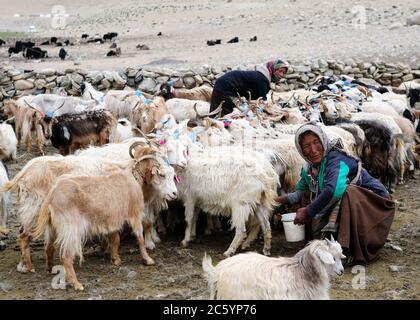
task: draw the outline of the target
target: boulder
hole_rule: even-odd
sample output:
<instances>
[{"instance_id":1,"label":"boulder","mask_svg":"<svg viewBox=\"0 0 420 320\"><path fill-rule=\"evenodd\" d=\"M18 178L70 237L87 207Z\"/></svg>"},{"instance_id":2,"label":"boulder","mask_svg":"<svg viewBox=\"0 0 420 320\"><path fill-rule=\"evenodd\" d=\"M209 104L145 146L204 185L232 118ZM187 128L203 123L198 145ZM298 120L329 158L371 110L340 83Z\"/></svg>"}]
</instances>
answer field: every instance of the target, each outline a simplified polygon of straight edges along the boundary
<instances>
[{"instance_id":1,"label":"boulder","mask_svg":"<svg viewBox=\"0 0 420 320\"><path fill-rule=\"evenodd\" d=\"M34 84L34 83L28 80L17 80L16 82L15 80L14 86L16 90L26 90L33 89L35 85Z\"/></svg>"}]
</instances>

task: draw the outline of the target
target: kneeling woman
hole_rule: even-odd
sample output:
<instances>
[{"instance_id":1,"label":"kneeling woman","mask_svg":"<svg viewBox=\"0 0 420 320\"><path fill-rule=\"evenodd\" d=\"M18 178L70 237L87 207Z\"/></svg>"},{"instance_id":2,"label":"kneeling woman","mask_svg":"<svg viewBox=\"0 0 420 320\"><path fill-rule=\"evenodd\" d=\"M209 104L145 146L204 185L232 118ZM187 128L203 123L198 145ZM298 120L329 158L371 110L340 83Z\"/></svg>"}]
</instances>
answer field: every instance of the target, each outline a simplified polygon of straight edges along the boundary
<instances>
[{"instance_id":1,"label":"kneeling woman","mask_svg":"<svg viewBox=\"0 0 420 320\"><path fill-rule=\"evenodd\" d=\"M362 166L361 160L346 153L343 149L339 140L329 140L322 128L313 123L308 123L300 127L295 136L296 147L303 158L307 162L302 170L300 179L296 186L295 192L279 197L278 202L293 204L299 203L305 205L296 211L295 224L306 224L307 235L311 238L322 238L329 234L333 234L350 258L348 262L355 262L366 263L374 260L385 243L392 223L395 211L395 203L391 200L387 191L381 182L371 176Z\"/></svg>"}]
</instances>

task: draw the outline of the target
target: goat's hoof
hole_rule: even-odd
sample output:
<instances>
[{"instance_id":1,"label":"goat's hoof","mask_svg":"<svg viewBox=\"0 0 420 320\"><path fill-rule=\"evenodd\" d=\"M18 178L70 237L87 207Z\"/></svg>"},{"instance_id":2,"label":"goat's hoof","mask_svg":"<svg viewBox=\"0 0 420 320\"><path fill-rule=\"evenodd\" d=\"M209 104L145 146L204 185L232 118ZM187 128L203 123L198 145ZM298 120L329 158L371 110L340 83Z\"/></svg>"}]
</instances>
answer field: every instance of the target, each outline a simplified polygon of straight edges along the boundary
<instances>
[{"instance_id":1,"label":"goat's hoof","mask_svg":"<svg viewBox=\"0 0 420 320\"><path fill-rule=\"evenodd\" d=\"M153 259L151 258L147 259L145 259L145 264L148 265L154 265L155 263Z\"/></svg>"},{"instance_id":2,"label":"goat's hoof","mask_svg":"<svg viewBox=\"0 0 420 320\"><path fill-rule=\"evenodd\" d=\"M270 256L271 253L269 252L272 250L268 249L263 249L263 254L266 256Z\"/></svg>"},{"instance_id":3,"label":"goat's hoof","mask_svg":"<svg viewBox=\"0 0 420 320\"><path fill-rule=\"evenodd\" d=\"M250 243L244 243L243 245L242 243L241 249L244 250L249 248L250 247Z\"/></svg>"},{"instance_id":4,"label":"goat's hoof","mask_svg":"<svg viewBox=\"0 0 420 320\"><path fill-rule=\"evenodd\" d=\"M147 242L146 241L145 246L148 250L153 250L155 249L155 245L154 242L150 241L151 242Z\"/></svg>"},{"instance_id":5,"label":"goat's hoof","mask_svg":"<svg viewBox=\"0 0 420 320\"><path fill-rule=\"evenodd\" d=\"M188 247L189 242L185 240L184 240L182 241L181 242L181 246L184 247Z\"/></svg>"},{"instance_id":6,"label":"goat's hoof","mask_svg":"<svg viewBox=\"0 0 420 320\"><path fill-rule=\"evenodd\" d=\"M223 255L223 256L227 258L231 256L233 253L234 252L232 252L228 250L224 252Z\"/></svg>"},{"instance_id":7,"label":"goat's hoof","mask_svg":"<svg viewBox=\"0 0 420 320\"><path fill-rule=\"evenodd\" d=\"M112 258L112 263L116 266L120 266L121 264L121 259L119 258L114 258L113 260Z\"/></svg>"},{"instance_id":8,"label":"goat's hoof","mask_svg":"<svg viewBox=\"0 0 420 320\"><path fill-rule=\"evenodd\" d=\"M25 264L21 262L19 262L19 264L17 266L17 270L20 274L21 273L25 274L29 272L30 273L35 273L35 269L33 267L29 267Z\"/></svg>"},{"instance_id":9,"label":"goat's hoof","mask_svg":"<svg viewBox=\"0 0 420 320\"><path fill-rule=\"evenodd\" d=\"M78 282L77 282L73 284L74 290L79 291L83 291L84 289L84 287Z\"/></svg>"}]
</instances>

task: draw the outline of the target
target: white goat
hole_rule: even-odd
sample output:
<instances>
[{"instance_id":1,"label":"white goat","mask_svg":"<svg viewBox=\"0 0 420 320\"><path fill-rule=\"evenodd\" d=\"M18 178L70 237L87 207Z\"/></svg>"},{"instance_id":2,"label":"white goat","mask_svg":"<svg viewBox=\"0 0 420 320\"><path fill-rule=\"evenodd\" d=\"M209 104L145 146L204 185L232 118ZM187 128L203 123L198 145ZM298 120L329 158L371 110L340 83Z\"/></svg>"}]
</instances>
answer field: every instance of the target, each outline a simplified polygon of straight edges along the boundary
<instances>
[{"instance_id":1,"label":"white goat","mask_svg":"<svg viewBox=\"0 0 420 320\"><path fill-rule=\"evenodd\" d=\"M196 233L196 225L199 209L211 214L231 217L232 226L235 230L235 236L229 248L224 253L225 257L234 254L246 236L246 223L250 216L256 215L264 233L264 244L263 253L269 255L271 247L271 231L269 221L272 209L276 204L275 199L277 195L277 186L279 179L270 162L263 154L243 147L221 147L219 148L208 148L202 151L192 152L186 168L179 173L181 181L178 185L179 193L185 207L185 217L187 224L185 231L185 236L181 244L186 247Z\"/></svg>"},{"instance_id":2,"label":"white goat","mask_svg":"<svg viewBox=\"0 0 420 320\"><path fill-rule=\"evenodd\" d=\"M0 235L2 232L6 232L6 228L7 220L8 215L7 206L9 202L9 192L0 191ZM6 168L5 167L2 162L1 160L0 163L0 184L1 186L8 182L9 180Z\"/></svg>"},{"instance_id":3,"label":"white goat","mask_svg":"<svg viewBox=\"0 0 420 320\"><path fill-rule=\"evenodd\" d=\"M301 250L293 257L283 257L273 258L254 253L239 254L221 261L214 268L210 258L205 254L202 265L210 292L210 299L227 300L304 300L329 300L329 276L343 275L344 271L341 259L346 257L342 254L341 245L333 239L331 240L314 240Z\"/></svg>"},{"instance_id":4,"label":"white goat","mask_svg":"<svg viewBox=\"0 0 420 320\"><path fill-rule=\"evenodd\" d=\"M17 144L18 142L14 131L11 125L8 124L4 122L0 124L0 160L7 159L9 159L16 160L17 150Z\"/></svg>"}]
</instances>

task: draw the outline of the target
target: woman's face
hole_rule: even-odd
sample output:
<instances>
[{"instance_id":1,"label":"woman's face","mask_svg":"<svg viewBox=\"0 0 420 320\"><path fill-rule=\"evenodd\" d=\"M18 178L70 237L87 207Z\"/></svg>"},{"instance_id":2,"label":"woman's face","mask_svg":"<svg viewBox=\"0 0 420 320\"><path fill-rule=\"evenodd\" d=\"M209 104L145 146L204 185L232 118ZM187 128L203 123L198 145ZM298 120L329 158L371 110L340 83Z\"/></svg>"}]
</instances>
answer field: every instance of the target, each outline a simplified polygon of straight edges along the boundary
<instances>
[{"instance_id":1,"label":"woman's face","mask_svg":"<svg viewBox=\"0 0 420 320\"><path fill-rule=\"evenodd\" d=\"M323 156L324 152L324 149L320 140L318 136L314 134L310 133L303 136L301 143L302 150L304 155L315 165L319 165L322 161Z\"/></svg>"},{"instance_id":2,"label":"woman's face","mask_svg":"<svg viewBox=\"0 0 420 320\"><path fill-rule=\"evenodd\" d=\"M274 73L275 79L279 80L284 76L286 72L286 68L280 68L274 71Z\"/></svg>"}]
</instances>

